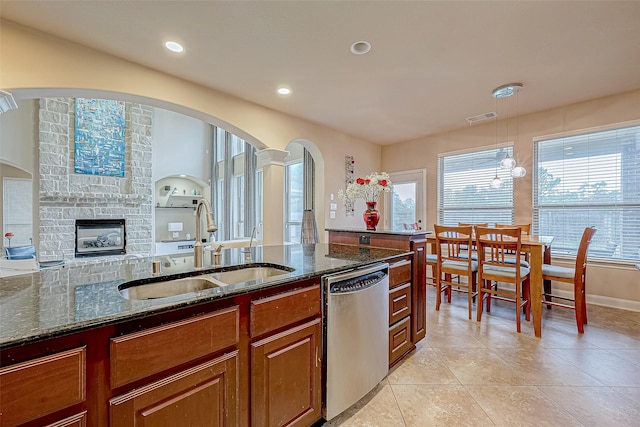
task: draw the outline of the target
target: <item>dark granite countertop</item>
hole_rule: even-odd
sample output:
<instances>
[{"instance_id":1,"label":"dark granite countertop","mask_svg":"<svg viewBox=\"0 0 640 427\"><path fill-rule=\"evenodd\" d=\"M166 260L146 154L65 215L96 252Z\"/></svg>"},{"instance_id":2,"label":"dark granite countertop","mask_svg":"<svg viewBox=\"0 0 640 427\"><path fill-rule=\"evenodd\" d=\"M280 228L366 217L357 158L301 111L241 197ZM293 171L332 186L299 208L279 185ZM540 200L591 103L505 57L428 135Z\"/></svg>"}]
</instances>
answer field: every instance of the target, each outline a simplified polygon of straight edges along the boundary
<instances>
[{"instance_id":1,"label":"dark granite countertop","mask_svg":"<svg viewBox=\"0 0 640 427\"><path fill-rule=\"evenodd\" d=\"M433 232L426 230L368 230L364 228L325 228L325 231L344 232L360 233L381 234L391 235L410 236L414 236L431 234Z\"/></svg>"},{"instance_id":2,"label":"dark granite countertop","mask_svg":"<svg viewBox=\"0 0 640 427\"><path fill-rule=\"evenodd\" d=\"M181 307L200 303L290 282L342 271L393 258L408 252L381 248L361 248L354 246L331 244L269 246L252 248L250 261L239 249L223 249L220 264L214 265L214 258L211 252L205 252L203 269L193 269L193 254L181 254L88 263L44 269L34 273L0 279L0 349L104 325L111 324ZM252 263L266 263L284 265L294 268L293 272L265 279L205 290L200 292L150 300L127 300L120 294L118 287L128 282L147 283L208 273L238 265ZM152 261L161 261L161 274L152 274Z\"/></svg>"}]
</instances>

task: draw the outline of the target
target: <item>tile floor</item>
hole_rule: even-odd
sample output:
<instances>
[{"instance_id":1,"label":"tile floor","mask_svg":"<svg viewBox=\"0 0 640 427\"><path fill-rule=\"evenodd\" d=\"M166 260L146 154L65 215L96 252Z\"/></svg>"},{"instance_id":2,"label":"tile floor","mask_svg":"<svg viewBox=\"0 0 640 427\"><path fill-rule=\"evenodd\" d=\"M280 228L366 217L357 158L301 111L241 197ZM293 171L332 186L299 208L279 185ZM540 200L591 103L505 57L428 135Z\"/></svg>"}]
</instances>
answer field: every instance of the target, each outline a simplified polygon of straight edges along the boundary
<instances>
[{"instance_id":1,"label":"tile floor","mask_svg":"<svg viewBox=\"0 0 640 427\"><path fill-rule=\"evenodd\" d=\"M350 409L323 426L327 427L378 426L383 427L452 426L640 426L640 313L588 305L589 322L583 335L577 334L573 311L555 307L551 310L543 309L543 334L541 340L534 337L532 323L523 321L522 334L516 333L514 306L503 302L492 303L492 314L483 314L482 323L467 319L466 295L454 293L452 305L443 303L440 312L435 311L435 293L433 287L428 287L427 335L410 356L392 370L382 383Z\"/></svg>"}]
</instances>

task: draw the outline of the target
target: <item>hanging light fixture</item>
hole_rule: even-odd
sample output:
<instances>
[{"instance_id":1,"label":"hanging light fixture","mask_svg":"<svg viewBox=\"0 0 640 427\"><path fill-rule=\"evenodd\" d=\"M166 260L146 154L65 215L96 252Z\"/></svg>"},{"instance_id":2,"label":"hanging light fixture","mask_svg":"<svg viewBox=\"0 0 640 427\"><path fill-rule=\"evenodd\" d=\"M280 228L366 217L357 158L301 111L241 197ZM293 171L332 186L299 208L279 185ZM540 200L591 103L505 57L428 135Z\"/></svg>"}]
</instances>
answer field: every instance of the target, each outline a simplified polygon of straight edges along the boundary
<instances>
[{"instance_id":1,"label":"hanging light fixture","mask_svg":"<svg viewBox=\"0 0 640 427\"><path fill-rule=\"evenodd\" d=\"M508 98L516 94L516 112L517 116L516 125L516 133L515 138L517 144L517 139L519 135L519 117L518 94L523 87L523 83L510 83L497 87L492 91L492 95L496 100L496 107L497 105L497 99ZM518 166L515 158L511 157L507 154L504 159L501 160L500 165L503 169L511 170L512 177L517 178L524 177L526 174L526 170L523 166ZM508 138L508 99L507 102L507 112L506 116L507 124L507 140Z\"/></svg>"},{"instance_id":2,"label":"hanging light fixture","mask_svg":"<svg viewBox=\"0 0 640 427\"><path fill-rule=\"evenodd\" d=\"M498 174L498 170L497 161L496 164L495 176L492 180L490 184L491 188L496 189L496 190L501 188L502 184L502 180L499 178ZM495 119L495 134L496 150L496 154L498 151L498 124L497 115L496 113ZM497 97L495 102L496 106L496 111L497 113Z\"/></svg>"}]
</instances>

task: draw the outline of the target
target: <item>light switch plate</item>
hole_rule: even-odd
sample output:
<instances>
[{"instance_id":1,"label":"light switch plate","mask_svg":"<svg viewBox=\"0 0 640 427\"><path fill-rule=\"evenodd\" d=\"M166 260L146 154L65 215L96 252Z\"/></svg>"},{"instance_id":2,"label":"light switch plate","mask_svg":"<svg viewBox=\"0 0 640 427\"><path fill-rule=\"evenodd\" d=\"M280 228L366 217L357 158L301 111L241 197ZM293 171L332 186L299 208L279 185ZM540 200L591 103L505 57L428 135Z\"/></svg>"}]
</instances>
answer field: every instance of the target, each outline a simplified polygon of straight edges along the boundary
<instances>
[{"instance_id":1,"label":"light switch plate","mask_svg":"<svg viewBox=\"0 0 640 427\"><path fill-rule=\"evenodd\" d=\"M331 219L335 219L336 217L336 213L335 211L331 211L330 213L330 217Z\"/></svg>"},{"instance_id":2,"label":"light switch plate","mask_svg":"<svg viewBox=\"0 0 640 427\"><path fill-rule=\"evenodd\" d=\"M333 211L337 210L337 205L338 204L332 203L330 205L330 210Z\"/></svg>"}]
</instances>

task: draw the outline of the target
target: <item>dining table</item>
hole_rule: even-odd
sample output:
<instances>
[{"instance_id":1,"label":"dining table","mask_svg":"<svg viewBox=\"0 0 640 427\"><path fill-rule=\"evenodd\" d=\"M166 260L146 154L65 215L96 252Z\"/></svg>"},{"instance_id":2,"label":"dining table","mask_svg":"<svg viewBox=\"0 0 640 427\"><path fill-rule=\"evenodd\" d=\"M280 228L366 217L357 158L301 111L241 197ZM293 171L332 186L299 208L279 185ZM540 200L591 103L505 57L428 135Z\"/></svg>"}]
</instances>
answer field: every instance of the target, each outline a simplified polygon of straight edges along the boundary
<instances>
[{"instance_id":1,"label":"dining table","mask_svg":"<svg viewBox=\"0 0 640 427\"><path fill-rule=\"evenodd\" d=\"M551 263L551 245L554 239L554 236L543 236L523 234L521 238L521 251L529 254L530 273L531 313L535 336L542 337L542 311L543 305L542 301L544 282L543 284L542 265ZM430 247L430 251L432 254L436 253L436 238L434 233L426 235L427 243Z\"/></svg>"}]
</instances>

